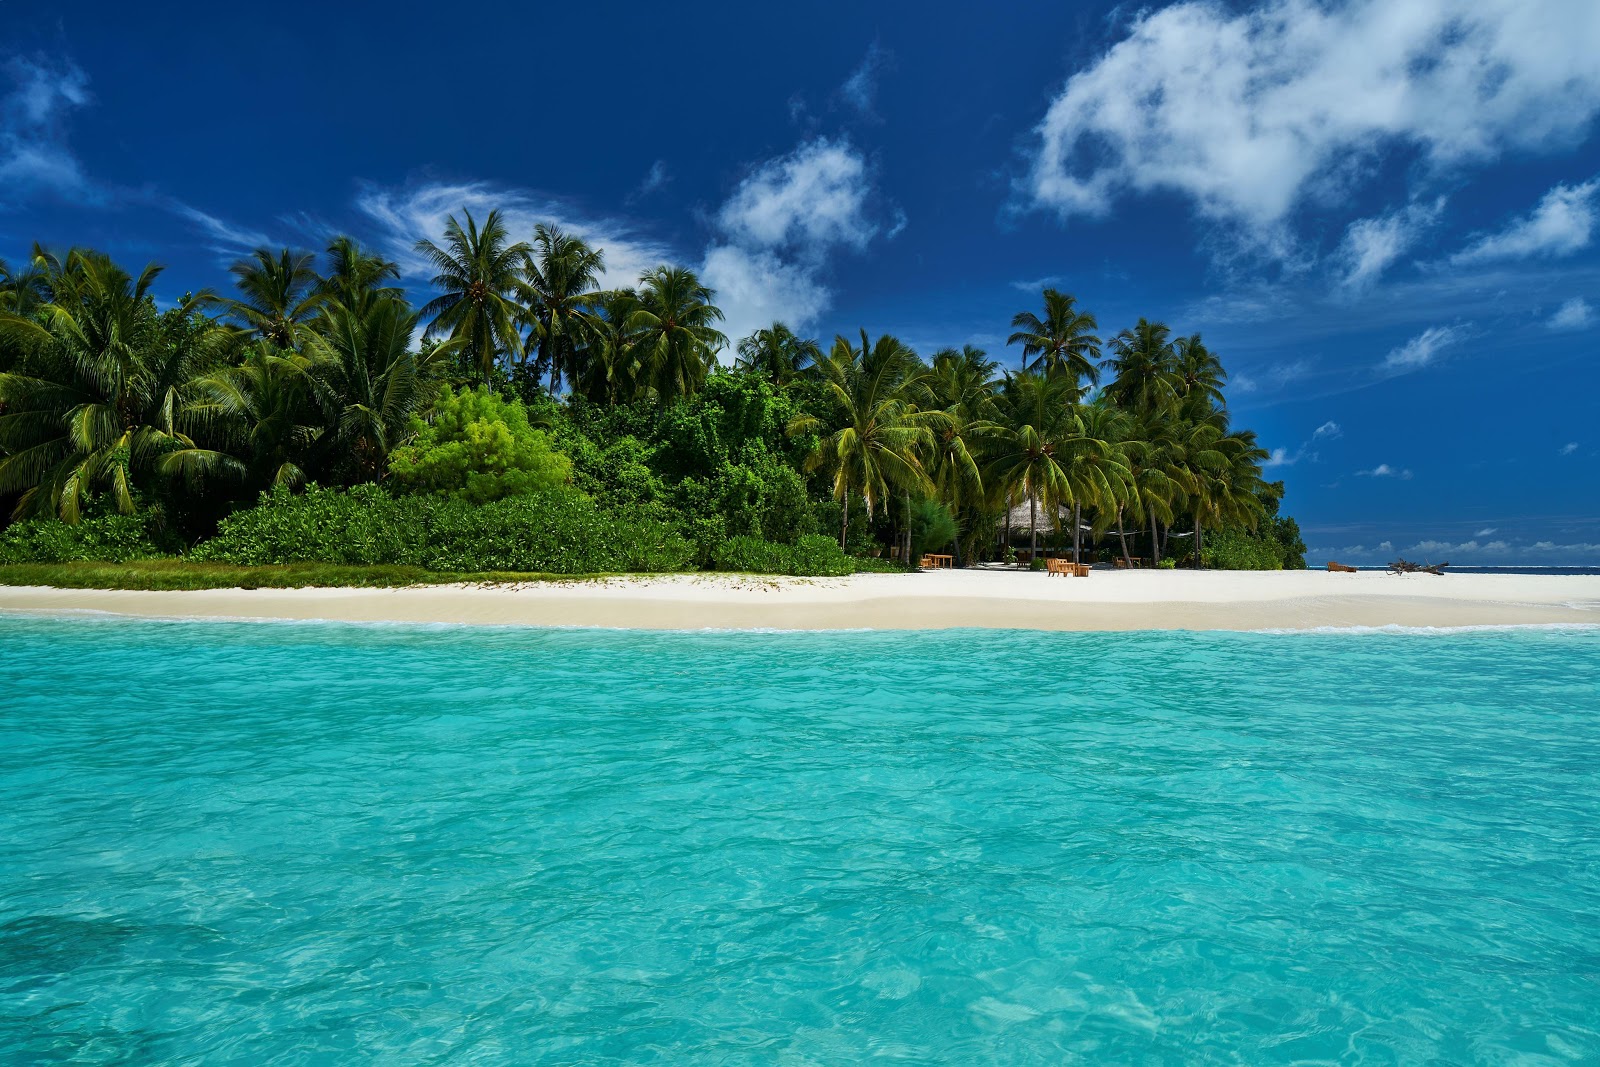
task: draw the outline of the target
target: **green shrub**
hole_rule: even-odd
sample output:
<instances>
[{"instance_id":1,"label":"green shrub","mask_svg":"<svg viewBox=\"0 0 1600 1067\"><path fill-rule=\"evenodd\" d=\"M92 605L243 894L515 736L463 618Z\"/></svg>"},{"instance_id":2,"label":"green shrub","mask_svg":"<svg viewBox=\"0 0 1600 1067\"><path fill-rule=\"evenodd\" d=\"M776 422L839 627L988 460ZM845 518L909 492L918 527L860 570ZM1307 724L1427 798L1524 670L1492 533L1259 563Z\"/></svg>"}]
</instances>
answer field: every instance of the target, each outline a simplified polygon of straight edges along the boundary
<instances>
[{"instance_id":1,"label":"green shrub","mask_svg":"<svg viewBox=\"0 0 1600 1067\"><path fill-rule=\"evenodd\" d=\"M554 449L547 435L531 426L524 405L481 389L452 392L447 388L433 406L431 422L412 419L413 442L394 451L388 465L395 486L411 491L451 496L479 505L512 496L552 490L565 486L572 480L572 461Z\"/></svg>"},{"instance_id":2,"label":"green shrub","mask_svg":"<svg viewBox=\"0 0 1600 1067\"><path fill-rule=\"evenodd\" d=\"M1231 570L1278 570L1283 568L1284 546L1275 540L1251 535L1235 529L1225 529L1205 537L1201 553L1203 565L1208 568Z\"/></svg>"},{"instance_id":3,"label":"green shrub","mask_svg":"<svg viewBox=\"0 0 1600 1067\"><path fill-rule=\"evenodd\" d=\"M771 542L749 536L739 536L726 539L714 553L714 564L718 570L748 573L805 576L840 576L856 572L855 562L845 555L833 539L819 535L807 535L798 539L794 545Z\"/></svg>"},{"instance_id":4,"label":"green shrub","mask_svg":"<svg viewBox=\"0 0 1600 1067\"><path fill-rule=\"evenodd\" d=\"M917 560L927 552L942 551L954 541L958 532L958 525L948 508L936 500L924 499L913 502L910 524L912 539L912 559Z\"/></svg>"},{"instance_id":5,"label":"green shrub","mask_svg":"<svg viewBox=\"0 0 1600 1067\"><path fill-rule=\"evenodd\" d=\"M1175 569L1177 565L1177 560L1171 557L1167 557L1156 562L1156 567L1160 569Z\"/></svg>"},{"instance_id":6,"label":"green shrub","mask_svg":"<svg viewBox=\"0 0 1600 1067\"><path fill-rule=\"evenodd\" d=\"M417 566L432 570L544 572L564 574L683 570L692 562L693 546L669 525L647 518L622 517L602 510L590 500L570 491L525 494L474 507L462 500L420 496L394 497L370 484L342 492L312 486L300 496L279 488L263 495L257 507L236 513L221 522L217 536L196 547L195 559L250 565L304 562Z\"/></svg>"},{"instance_id":7,"label":"green shrub","mask_svg":"<svg viewBox=\"0 0 1600 1067\"><path fill-rule=\"evenodd\" d=\"M853 556L846 557L854 573L905 573L907 569L904 565L897 561L873 557Z\"/></svg>"},{"instance_id":8,"label":"green shrub","mask_svg":"<svg viewBox=\"0 0 1600 1067\"><path fill-rule=\"evenodd\" d=\"M108 514L86 517L73 525L52 517L31 519L16 523L0 533L0 564L92 561L117 563L171 554L178 546L164 543L155 531L155 521L147 510L136 515Z\"/></svg>"}]
</instances>

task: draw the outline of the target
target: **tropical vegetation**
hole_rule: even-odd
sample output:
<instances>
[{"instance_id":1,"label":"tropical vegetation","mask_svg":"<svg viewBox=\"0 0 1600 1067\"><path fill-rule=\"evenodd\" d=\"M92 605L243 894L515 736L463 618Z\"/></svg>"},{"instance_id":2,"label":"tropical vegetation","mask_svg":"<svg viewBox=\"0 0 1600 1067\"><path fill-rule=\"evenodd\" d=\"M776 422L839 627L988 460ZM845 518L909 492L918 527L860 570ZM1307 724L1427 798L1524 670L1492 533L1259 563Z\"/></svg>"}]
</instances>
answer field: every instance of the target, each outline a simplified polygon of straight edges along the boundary
<instances>
[{"instance_id":1,"label":"tropical vegetation","mask_svg":"<svg viewBox=\"0 0 1600 1067\"><path fill-rule=\"evenodd\" d=\"M497 211L479 220L464 212L412 251L428 265L429 300L414 308L395 262L340 236L321 253L261 248L231 267L231 287L157 303L158 265L131 271L96 250L35 248L20 268L0 267L0 565L188 559L207 566L373 566L399 573L599 573L707 568L809 575L903 566L925 552L949 549L961 565L1051 551L1096 559L1222 567L1303 567L1298 528L1277 512L1283 485L1264 479L1265 450L1228 412L1224 365L1200 338L1145 319L1109 337L1071 295L1051 288L1012 320L1013 369L972 345L920 355L898 338L864 331L822 344L779 323L730 340L713 292L689 269L662 265L623 285L607 272L604 251L552 226L516 235Z\"/></svg>"}]
</instances>

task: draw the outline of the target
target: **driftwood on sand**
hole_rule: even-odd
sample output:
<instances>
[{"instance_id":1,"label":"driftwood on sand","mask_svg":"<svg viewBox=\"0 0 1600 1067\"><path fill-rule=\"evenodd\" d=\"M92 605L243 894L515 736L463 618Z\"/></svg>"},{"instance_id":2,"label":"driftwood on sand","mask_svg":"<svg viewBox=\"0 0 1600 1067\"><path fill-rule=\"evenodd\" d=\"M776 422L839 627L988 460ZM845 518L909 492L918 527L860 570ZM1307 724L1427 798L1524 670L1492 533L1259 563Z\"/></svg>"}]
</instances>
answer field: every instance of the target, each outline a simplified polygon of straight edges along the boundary
<instances>
[{"instance_id":1,"label":"driftwood on sand","mask_svg":"<svg viewBox=\"0 0 1600 1067\"><path fill-rule=\"evenodd\" d=\"M1420 573L1427 573L1441 576L1450 563L1446 562L1432 565L1417 564L1400 558L1388 565L1388 572L1401 575Z\"/></svg>"}]
</instances>

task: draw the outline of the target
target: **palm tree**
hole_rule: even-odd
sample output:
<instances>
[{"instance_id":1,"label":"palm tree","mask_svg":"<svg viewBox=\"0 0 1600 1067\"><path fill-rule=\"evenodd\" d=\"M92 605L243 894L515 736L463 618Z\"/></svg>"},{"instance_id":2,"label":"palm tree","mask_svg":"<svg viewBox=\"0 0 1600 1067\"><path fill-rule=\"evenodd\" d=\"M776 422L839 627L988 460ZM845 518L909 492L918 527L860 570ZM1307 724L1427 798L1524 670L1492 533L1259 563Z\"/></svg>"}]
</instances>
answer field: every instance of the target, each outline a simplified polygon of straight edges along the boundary
<instances>
[{"instance_id":1,"label":"palm tree","mask_svg":"<svg viewBox=\"0 0 1600 1067\"><path fill-rule=\"evenodd\" d=\"M634 351L635 334L629 330L628 323L639 306L637 293L629 288L597 293L594 328L587 357L579 364L577 376L572 380L572 388L591 402L612 405L634 397L640 390L639 381L640 369Z\"/></svg>"},{"instance_id":2,"label":"palm tree","mask_svg":"<svg viewBox=\"0 0 1600 1067\"><path fill-rule=\"evenodd\" d=\"M1011 322L1016 331L1007 339L1007 344L1022 344L1024 357L1023 369L1054 373L1065 372L1080 383L1097 384L1099 379L1098 359L1100 355L1100 341L1094 316L1077 310L1074 297L1051 288L1043 290L1044 318L1027 311L1017 314Z\"/></svg>"},{"instance_id":3,"label":"palm tree","mask_svg":"<svg viewBox=\"0 0 1600 1067\"><path fill-rule=\"evenodd\" d=\"M222 471L239 477L252 492L280 484L294 489L306 481L303 459L324 430L313 422L316 412L311 405L310 375L313 361L300 353L284 352L265 342L251 346L240 365L219 369L194 381L186 407L187 419L203 429L220 446L214 449L189 448L176 450L164 457L165 466L193 481L195 474Z\"/></svg>"},{"instance_id":4,"label":"palm tree","mask_svg":"<svg viewBox=\"0 0 1600 1067\"><path fill-rule=\"evenodd\" d=\"M541 222L536 227L532 250L524 256L521 280L516 289L520 300L526 308L531 330L527 345L537 349L537 370L548 369L550 395L558 394L563 376L577 378L579 354L591 344L599 326L592 310L604 265L603 251L591 248L583 240Z\"/></svg>"},{"instance_id":5,"label":"palm tree","mask_svg":"<svg viewBox=\"0 0 1600 1067\"><path fill-rule=\"evenodd\" d=\"M785 388L806 374L822 357L820 347L815 340L798 338L783 322L774 322L770 327L758 330L738 342L736 367L745 372L759 374L778 389Z\"/></svg>"},{"instance_id":6,"label":"palm tree","mask_svg":"<svg viewBox=\"0 0 1600 1067\"><path fill-rule=\"evenodd\" d=\"M400 288L383 284L400 276L398 264L363 249L350 237L341 235L334 238L326 249L330 269L318 282L318 292L324 301L337 302L348 308L363 311L372 300L402 298L404 294Z\"/></svg>"},{"instance_id":7,"label":"palm tree","mask_svg":"<svg viewBox=\"0 0 1600 1067\"><path fill-rule=\"evenodd\" d=\"M933 444L932 428L948 420L941 412L917 411L910 399L918 368L915 354L897 339L884 334L874 346L863 329L859 350L841 335L817 368L830 409L824 417L805 413L789 421L788 432L793 435L816 433L820 437L806 462L807 470L827 469L833 472L833 496L842 503L841 547L845 546L849 523L849 500L853 495L864 498L869 521L894 489L928 491L933 487L919 456Z\"/></svg>"},{"instance_id":8,"label":"palm tree","mask_svg":"<svg viewBox=\"0 0 1600 1067\"><path fill-rule=\"evenodd\" d=\"M1112 371L1113 379L1106 389L1107 395L1126 410L1142 414L1161 408L1177 396L1170 329L1164 324L1141 318L1134 327L1121 331L1109 344L1112 354L1101 366Z\"/></svg>"},{"instance_id":9,"label":"palm tree","mask_svg":"<svg viewBox=\"0 0 1600 1067\"><path fill-rule=\"evenodd\" d=\"M77 522L91 494L105 491L120 513L136 510L135 495L149 475L160 473L162 457L195 443L180 430L182 394L186 383L203 363L216 357L226 343L226 333L208 320L191 317L205 297L194 297L164 315L157 313L149 289L162 268L150 264L134 279L103 254L73 249L62 261L51 258L45 263L50 300L31 318L0 312L0 335L28 355L30 374L0 373L0 493L22 492L15 511L19 516L54 513L67 522Z\"/></svg>"},{"instance_id":10,"label":"palm tree","mask_svg":"<svg viewBox=\"0 0 1600 1067\"><path fill-rule=\"evenodd\" d=\"M325 299L312 254L281 249L277 254L267 249L256 249L249 257L234 264L230 269L242 298L228 300L225 305L252 335L283 349L299 347Z\"/></svg>"},{"instance_id":11,"label":"palm tree","mask_svg":"<svg viewBox=\"0 0 1600 1067\"><path fill-rule=\"evenodd\" d=\"M711 302L715 295L691 270L660 266L642 276L635 307L625 325L631 337L630 351L640 370L640 384L652 388L662 401L695 394L704 383L717 351L727 344L727 338L712 325L722 320L724 314Z\"/></svg>"},{"instance_id":12,"label":"palm tree","mask_svg":"<svg viewBox=\"0 0 1600 1067\"><path fill-rule=\"evenodd\" d=\"M967 344L962 350L946 349L934 354L929 372L922 380L922 395L917 402L924 409L942 411L948 419L931 429L934 438L928 467L937 497L949 506L959 525L962 513L984 502L983 482L978 456L978 444L971 431L991 416L998 366L983 350ZM956 542L957 566L961 565L959 535Z\"/></svg>"},{"instance_id":13,"label":"palm tree","mask_svg":"<svg viewBox=\"0 0 1600 1067\"><path fill-rule=\"evenodd\" d=\"M458 349L470 343L466 337L452 339L420 355L409 350L412 333L420 317L401 300L381 299L360 311L333 304L323 336L314 341L308 381L326 422L323 440L337 446L354 461L357 476L364 481L375 478L383 471L390 451L401 442L413 414L420 412L432 394L431 374L448 363Z\"/></svg>"},{"instance_id":14,"label":"palm tree","mask_svg":"<svg viewBox=\"0 0 1600 1067\"><path fill-rule=\"evenodd\" d=\"M1254 530L1266 511L1261 498L1266 485L1261 473L1261 465L1268 457L1268 452L1260 447L1254 432L1246 430L1223 438L1215 443L1213 450L1218 459L1199 468L1194 503L1195 567L1202 566L1203 530L1206 523L1213 526L1236 525Z\"/></svg>"},{"instance_id":15,"label":"palm tree","mask_svg":"<svg viewBox=\"0 0 1600 1067\"><path fill-rule=\"evenodd\" d=\"M1125 412L1108 403L1097 402L1082 405L1079 410L1084 435L1099 446L1074 450L1069 477L1074 485L1089 488L1087 493L1074 493L1073 540L1074 564L1081 561L1082 508L1086 502L1094 509L1093 531L1099 538L1114 516L1121 536L1121 512L1130 491L1133 474L1127 447L1131 421ZM1125 559L1128 553L1124 536L1122 544Z\"/></svg>"},{"instance_id":16,"label":"palm tree","mask_svg":"<svg viewBox=\"0 0 1600 1067\"><path fill-rule=\"evenodd\" d=\"M517 324L525 312L513 297L519 286L519 271L529 250L525 243L509 243L508 231L498 211L490 211L481 229L467 212L465 229L450 215L445 228L445 248L441 248L429 240L420 240L415 247L438 271L431 284L442 293L422 308L419 316L431 318L423 337L430 340L444 333L459 343L466 356L488 383L501 356L520 358L525 350Z\"/></svg>"},{"instance_id":17,"label":"palm tree","mask_svg":"<svg viewBox=\"0 0 1600 1067\"><path fill-rule=\"evenodd\" d=\"M36 246L25 267L14 269L4 260L0 258L0 313L7 313L27 317L49 300L45 252Z\"/></svg>"},{"instance_id":18,"label":"palm tree","mask_svg":"<svg viewBox=\"0 0 1600 1067\"><path fill-rule=\"evenodd\" d=\"M1037 512L1041 502L1054 511L1066 504L1095 504L1114 499L1116 468L1109 443L1087 435L1080 406L1081 387L1069 375L1025 372L1008 377L996 400L997 418L975 430L986 442L989 459L985 477L993 493L1012 497L1022 493L1030 502L1030 543L1035 557L1038 549Z\"/></svg>"},{"instance_id":19,"label":"palm tree","mask_svg":"<svg viewBox=\"0 0 1600 1067\"><path fill-rule=\"evenodd\" d=\"M1208 407L1214 405L1220 407L1225 404L1223 388L1228 377L1219 358L1204 345L1198 333L1177 340L1173 345L1172 372L1176 378L1176 389L1181 399L1202 403Z\"/></svg>"}]
</instances>

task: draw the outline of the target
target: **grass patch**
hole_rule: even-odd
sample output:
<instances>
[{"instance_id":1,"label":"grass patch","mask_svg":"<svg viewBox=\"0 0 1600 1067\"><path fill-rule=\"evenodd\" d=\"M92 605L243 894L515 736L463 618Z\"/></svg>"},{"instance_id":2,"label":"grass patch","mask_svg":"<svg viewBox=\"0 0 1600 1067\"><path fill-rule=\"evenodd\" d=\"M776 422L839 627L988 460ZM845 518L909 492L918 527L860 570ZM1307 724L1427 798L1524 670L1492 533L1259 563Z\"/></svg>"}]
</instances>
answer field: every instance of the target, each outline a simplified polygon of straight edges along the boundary
<instances>
[{"instance_id":1,"label":"grass patch","mask_svg":"<svg viewBox=\"0 0 1600 1067\"><path fill-rule=\"evenodd\" d=\"M570 581L606 577L611 575L568 575L508 572L442 572L407 566L387 565L360 566L307 563L260 566L244 566L169 558L114 563L90 562L0 564L0 586L45 586L82 589L187 590L224 588L395 587L457 583L499 584L534 581Z\"/></svg>"}]
</instances>

